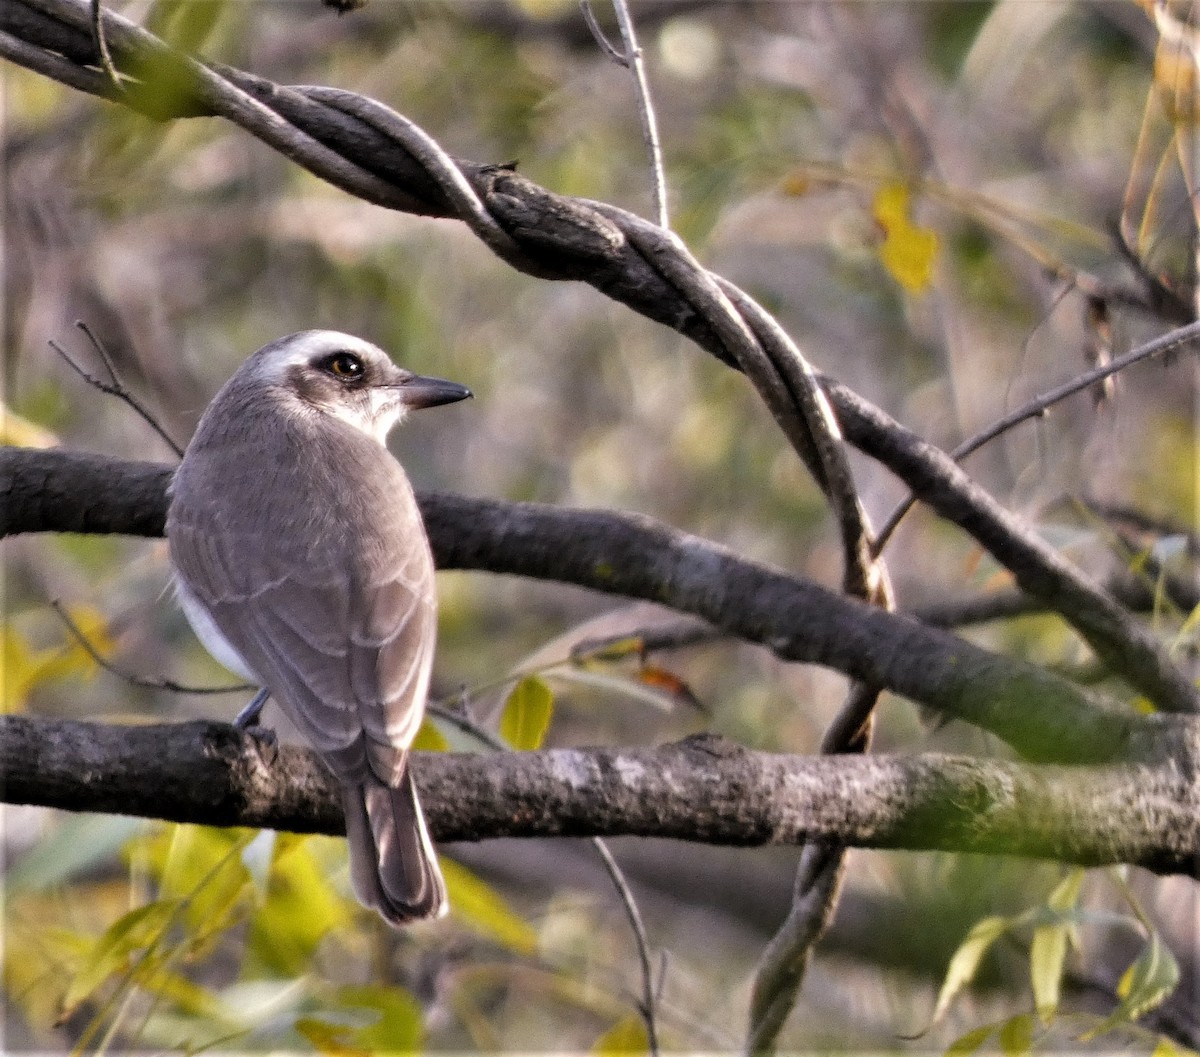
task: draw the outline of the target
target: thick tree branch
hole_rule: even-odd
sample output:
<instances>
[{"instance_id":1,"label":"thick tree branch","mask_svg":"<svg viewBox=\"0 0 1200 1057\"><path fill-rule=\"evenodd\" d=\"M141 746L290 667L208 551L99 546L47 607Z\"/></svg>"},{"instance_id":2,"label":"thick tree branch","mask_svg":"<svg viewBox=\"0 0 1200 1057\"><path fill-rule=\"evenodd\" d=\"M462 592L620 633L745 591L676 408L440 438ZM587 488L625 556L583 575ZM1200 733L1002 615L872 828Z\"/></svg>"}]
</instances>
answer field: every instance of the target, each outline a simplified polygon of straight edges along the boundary
<instances>
[{"instance_id":1,"label":"thick tree branch","mask_svg":"<svg viewBox=\"0 0 1200 1057\"><path fill-rule=\"evenodd\" d=\"M989 652L905 615L888 613L795 576L742 559L722 547L638 515L425 493L419 499L439 567L483 570L573 583L607 593L650 600L699 616L731 635L767 646L783 659L825 665L869 684L883 687L997 734L1029 759L1063 763L1149 762L1185 753L1187 733L1199 722L1192 717L1146 716L1104 708L1072 683L1032 665ZM23 532L112 532L160 536L165 518L170 467L67 452L0 448L0 536Z\"/></svg>"},{"instance_id":2,"label":"thick tree branch","mask_svg":"<svg viewBox=\"0 0 1200 1057\"><path fill-rule=\"evenodd\" d=\"M1088 865L1132 862L1160 872L1194 872L1200 847L1200 788L1185 770L1132 766L1081 769L1033 766L952 756L801 757L750 752L717 739L699 738L653 749L575 749L493 754L416 753L414 770L432 832L440 842L473 841L499 837L655 836L734 845L795 844L823 838L859 847L954 850L1035 856ZM258 742L227 724L204 722L127 726L16 716L0 717L0 755L5 801L215 825L243 825L340 835L343 830L336 784L314 753L296 746L280 746L275 762L266 762Z\"/></svg>"},{"instance_id":3,"label":"thick tree branch","mask_svg":"<svg viewBox=\"0 0 1200 1057\"><path fill-rule=\"evenodd\" d=\"M325 90L283 87L234 69L186 57L133 24L107 11L104 16L105 35L118 68L128 76L119 93L97 64L87 4L78 0L7 0L0 8L0 55L69 84L161 118L223 116L320 177L370 202L419 214L461 217L512 266L546 278L583 280L648 317L676 329L731 366L747 360L735 346L753 327L716 318L679 286L674 270L691 275L699 286L711 285L712 277L682 253L668 263L661 252L650 261L643 251L646 222L611 206L555 195L506 168L428 157L429 138L405 120L372 123L345 111L346 92L337 107L318 100L333 98ZM1148 631L1121 611L1111 598L974 485L942 451L897 433L891 420L845 387L827 383L827 392L849 440L893 469L917 496L977 538L1000 562L1014 571L1023 589L1047 602L1080 632L1106 664L1163 708L1193 712L1200 704L1200 695ZM468 185L489 219L446 191L460 178ZM788 437L803 453L804 440L792 431ZM458 168L458 178L445 171L446 160Z\"/></svg>"}]
</instances>

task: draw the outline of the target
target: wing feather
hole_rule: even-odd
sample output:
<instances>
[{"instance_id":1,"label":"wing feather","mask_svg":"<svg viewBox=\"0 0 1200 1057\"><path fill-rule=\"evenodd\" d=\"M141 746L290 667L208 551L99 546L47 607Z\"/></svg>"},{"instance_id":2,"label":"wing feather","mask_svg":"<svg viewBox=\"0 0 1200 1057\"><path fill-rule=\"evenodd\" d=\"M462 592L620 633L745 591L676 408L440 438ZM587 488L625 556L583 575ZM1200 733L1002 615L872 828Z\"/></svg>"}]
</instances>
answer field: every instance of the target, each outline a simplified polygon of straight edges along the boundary
<instances>
[{"instance_id":1,"label":"wing feather","mask_svg":"<svg viewBox=\"0 0 1200 1057\"><path fill-rule=\"evenodd\" d=\"M371 440L363 451L352 448L333 453L337 459L372 457L368 487L348 495L335 478L313 472L279 480L291 463L281 459L273 486L289 488L302 502L288 504L292 517L263 506L262 491L244 476L195 486L219 464L187 459L175 482L168 525L172 559L178 574L233 648L259 676L292 721L344 781L363 782L369 772L390 786L402 779L407 750L418 729L427 693L435 643L436 615L432 560L412 490L397 463ZM237 465L236 453L220 452L220 466Z\"/></svg>"}]
</instances>

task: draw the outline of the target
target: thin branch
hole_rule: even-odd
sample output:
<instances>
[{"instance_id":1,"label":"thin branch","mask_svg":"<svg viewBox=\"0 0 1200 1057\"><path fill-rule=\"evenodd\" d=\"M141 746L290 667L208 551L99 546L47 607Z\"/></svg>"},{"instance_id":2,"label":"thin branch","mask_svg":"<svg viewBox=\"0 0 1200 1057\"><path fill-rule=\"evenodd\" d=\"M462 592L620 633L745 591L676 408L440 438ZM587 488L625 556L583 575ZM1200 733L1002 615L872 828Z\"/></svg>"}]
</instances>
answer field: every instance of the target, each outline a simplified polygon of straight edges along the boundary
<instances>
[{"instance_id":1,"label":"thin branch","mask_svg":"<svg viewBox=\"0 0 1200 1057\"><path fill-rule=\"evenodd\" d=\"M670 226L665 173L655 111L653 105L642 51L637 41L634 25L625 0L612 0L613 5L625 48L626 58L635 78L636 94L644 139L650 157L656 220L660 227L668 230Z\"/></svg>"},{"instance_id":2,"label":"thin branch","mask_svg":"<svg viewBox=\"0 0 1200 1057\"><path fill-rule=\"evenodd\" d=\"M129 672L103 657L71 617L63 604L55 598L50 604L78 644L99 667L132 685L186 695L220 695L257 689L252 684L236 684L219 687L193 687L158 677L139 676Z\"/></svg>"},{"instance_id":3,"label":"thin branch","mask_svg":"<svg viewBox=\"0 0 1200 1057\"><path fill-rule=\"evenodd\" d=\"M107 44L101 12L101 0L90 0L90 11L92 32L102 67L115 89L119 92L123 91L121 82L112 60Z\"/></svg>"},{"instance_id":4,"label":"thin branch","mask_svg":"<svg viewBox=\"0 0 1200 1057\"><path fill-rule=\"evenodd\" d=\"M675 650L691 646L712 643L728 636L706 622L690 618L682 618L670 623L657 623L602 637L582 639L571 646L569 659L575 662L614 659L635 650L643 659L651 653Z\"/></svg>"},{"instance_id":5,"label":"thin branch","mask_svg":"<svg viewBox=\"0 0 1200 1057\"><path fill-rule=\"evenodd\" d=\"M756 968L748 1018L746 1049L747 1054L773 1054L784 1022L794 1006L804 982L815 948L828 930L838 904L844 878L847 848L843 843L817 839L805 844L794 883L793 896L786 918L765 949ZM879 694L879 689L860 682L853 685L847 700L822 738L821 752L828 755L865 754L870 745L875 707Z\"/></svg>"},{"instance_id":6,"label":"thin branch","mask_svg":"<svg viewBox=\"0 0 1200 1057\"><path fill-rule=\"evenodd\" d=\"M1085 389L1141 361L1170 352L1190 343L1196 343L1196 350L1200 352L1200 321L1175 329L1034 398L954 448L949 454L952 459L960 462L983 446L1025 421L1042 416L1054 405ZM881 554L900 523L917 499L911 495L892 512L875 541L873 550L876 555Z\"/></svg>"},{"instance_id":7,"label":"thin branch","mask_svg":"<svg viewBox=\"0 0 1200 1057\"><path fill-rule=\"evenodd\" d=\"M75 361L58 342L52 339L47 342L60 356L85 382L103 393L117 397L143 419L180 459L183 455L183 449L169 436L150 411L124 385L116 371L115 365L107 350L87 324L77 320L75 326L84 333L102 360L109 377L107 382L90 374Z\"/></svg>"},{"instance_id":8,"label":"thin branch","mask_svg":"<svg viewBox=\"0 0 1200 1057\"><path fill-rule=\"evenodd\" d=\"M643 998L638 1007L639 1012L646 1024L650 1053L655 1057L659 1054L656 1021L656 994L650 969L647 940L640 912L622 871L602 838L594 835L590 840L601 858L633 931L638 952L641 974ZM510 748L499 737L472 718L465 706L450 707L430 701L426 707L428 713L452 724L495 752L511 752Z\"/></svg>"},{"instance_id":9,"label":"thin branch","mask_svg":"<svg viewBox=\"0 0 1200 1057\"><path fill-rule=\"evenodd\" d=\"M586 25L593 38L610 60L624 68L628 68L630 64L628 57L609 40L599 23L589 0L579 0L581 11Z\"/></svg>"},{"instance_id":10,"label":"thin branch","mask_svg":"<svg viewBox=\"0 0 1200 1057\"><path fill-rule=\"evenodd\" d=\"M998 562L1010 570L1023 591L1044 601L1074 627L1110 669L1167 711L1194 712L1200 705L1200 694L1185 673L1176 666L1154 634L1128 614L1105 590L1085 575L971 479L951 457L834 379L824 380L848 440L895 472L924 503L974 537Z\"/></svg>"},{"instance_id":11,"label":"thin branch","mask_svg":"<svg viewBox=\"0 0 1200 1057\"><path fill-rule=\"evenodd\" d=\"M641 49L637 41L633 20L625 0L611 0L624 46L623 50L616 48L604 33L597 20L589 0L579 0L583 18L592 37L610 60L632 72L643 137L650 161L656 222L664 230L670 227L665 172L656 118Z\"/></svg>"},{"instance_id":12,"label":"thin branch","mask_svg":"<svg viewBox=\"0 0 1200 1057\"><path fill-rule=\"evenodd\" d=\"M621 900L635 938L641 972L642 986L642 998L639 1004L639 1012L646 1026L649 1053L654 1057L658 1057L659 1047L656 1019L657 991L650 962L648 942L643 922L637 904L622 872L606 843L598 838L593 838L593 843Z\"/></svg>"},{"instance_id":13,"label":"thin branch","mask_svg":"<svg viewBox=\"0 0 1200 1057\"><path fill-rule=\"evenodd\" d=\"M1173 536L1182 538L1186 544L1187 552L1191 557L1200 558L1200 536L1194 528L1178 520L1152 516L1144 511L1128 505L1107 501L1091 495L1084 494L1076 499L1088 512L1108 523L1125 527L1139 534L1146 534L1160 538Z\"/></svg>"}]
</instances>

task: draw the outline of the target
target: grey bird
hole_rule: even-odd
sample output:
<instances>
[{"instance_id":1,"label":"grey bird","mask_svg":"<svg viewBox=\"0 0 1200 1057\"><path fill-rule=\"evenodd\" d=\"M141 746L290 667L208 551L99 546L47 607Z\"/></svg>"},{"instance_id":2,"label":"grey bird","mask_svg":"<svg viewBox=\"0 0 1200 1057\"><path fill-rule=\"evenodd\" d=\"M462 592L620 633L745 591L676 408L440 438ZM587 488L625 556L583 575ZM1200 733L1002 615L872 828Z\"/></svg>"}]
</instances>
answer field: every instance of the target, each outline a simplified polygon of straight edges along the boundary
<instances>
[{"instance_id":1,"label":"grey bird","mask_svg":"<svg viewBox=\"0 0 1200 1057\"><path fill-rule=\"evenodd\" d=\"M191 626L216 660L263 689L237 721L251 725L268 696L273 698L341 783L353 885L359 900L393 924L442 915L447 908L445 887L408 767L408 751L422 721L437 635L434 566L423 523L408 478L384 445L388 432L408 411L469 398L470 390L453 382L416 375L394 364L379 348L347 334L316 330L280 338L252 354L209 405L173 479L166 530L178 596Z\"/></svg>"}]
</instances>

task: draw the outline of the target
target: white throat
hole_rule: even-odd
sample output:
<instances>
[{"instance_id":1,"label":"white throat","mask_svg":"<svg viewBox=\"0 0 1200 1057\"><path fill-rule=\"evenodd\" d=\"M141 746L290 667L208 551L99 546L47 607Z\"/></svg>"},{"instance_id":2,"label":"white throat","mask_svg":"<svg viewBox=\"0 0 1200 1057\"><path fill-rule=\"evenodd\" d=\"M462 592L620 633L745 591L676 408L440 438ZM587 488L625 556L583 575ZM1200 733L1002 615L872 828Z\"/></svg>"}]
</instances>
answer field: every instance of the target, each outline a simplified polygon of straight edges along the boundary
<instances>
[{"instance_id":1,"label":"white throat","mask_svg":"<svg viewBox=\"0 0 1200 1057\"><path fill-rule=\"evenodd\" d=\"M349 424L357 430L374 439L382 446L386 446L386 439L392 428L402 420L407 409L397 400L394 392L386 389L372 389L365 394L369 401L369 408L365 411L359 406L349 406L342 403L322 406L321 410Z\"/></svg>"}]
</instances>

